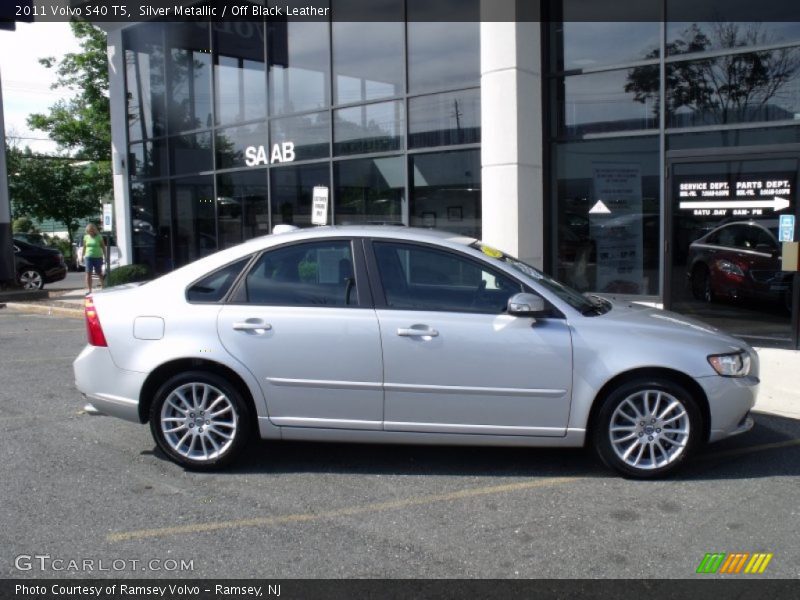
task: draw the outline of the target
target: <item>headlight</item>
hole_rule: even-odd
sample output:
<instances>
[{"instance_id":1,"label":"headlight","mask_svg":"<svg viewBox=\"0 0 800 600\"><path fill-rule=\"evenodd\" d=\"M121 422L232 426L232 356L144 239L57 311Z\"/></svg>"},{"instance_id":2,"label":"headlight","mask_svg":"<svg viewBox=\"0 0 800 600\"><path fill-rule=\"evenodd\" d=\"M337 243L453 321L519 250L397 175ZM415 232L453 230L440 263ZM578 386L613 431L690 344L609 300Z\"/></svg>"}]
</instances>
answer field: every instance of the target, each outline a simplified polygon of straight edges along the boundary
<instances>
[{"instance_id":1,"label":"headlight","mask_svg":"<svg viewBox=\"0 0 800 600\"><path fill-rule=\"evenodd\" d=\"M718 269L723 272L736 276L740 277L744 277L744 273L742 269L736 264L730 261L726 260L720 260L717 264Z\"/></svg>"},{"instance_id":2,"label":"headlight","mask_svg":"<svg viewBox=\"0 0 800 600\"><path fill-rule=\"evenodd\" d=\"M748 353L742 351L737 353L714 355L708 356L708 361L717 373L722 376L729 377L744 377L749 374L751 366L751 359Z\"/></svg>"}]
</instances>

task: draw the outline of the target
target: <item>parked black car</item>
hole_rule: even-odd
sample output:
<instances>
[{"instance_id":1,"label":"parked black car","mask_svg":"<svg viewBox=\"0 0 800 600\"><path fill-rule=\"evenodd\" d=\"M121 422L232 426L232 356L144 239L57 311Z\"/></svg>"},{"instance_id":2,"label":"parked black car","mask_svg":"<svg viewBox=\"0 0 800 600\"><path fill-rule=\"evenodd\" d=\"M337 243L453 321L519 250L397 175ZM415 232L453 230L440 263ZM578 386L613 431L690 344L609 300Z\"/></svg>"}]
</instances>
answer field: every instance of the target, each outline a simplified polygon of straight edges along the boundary
<instances>
[{"instance_id":1,"label":"parked black car","mask_svg":"<svg viewBox=\"0 0 800 600\"><path fill-rule=\"evenodd\" d=\"M62 253L54 249L37 246L15 238L13 242L17 282L22 288L32 290L42 289L46 283L50 283L62 280L66 277L67 269Z\"/></svg>"}]
</instances>

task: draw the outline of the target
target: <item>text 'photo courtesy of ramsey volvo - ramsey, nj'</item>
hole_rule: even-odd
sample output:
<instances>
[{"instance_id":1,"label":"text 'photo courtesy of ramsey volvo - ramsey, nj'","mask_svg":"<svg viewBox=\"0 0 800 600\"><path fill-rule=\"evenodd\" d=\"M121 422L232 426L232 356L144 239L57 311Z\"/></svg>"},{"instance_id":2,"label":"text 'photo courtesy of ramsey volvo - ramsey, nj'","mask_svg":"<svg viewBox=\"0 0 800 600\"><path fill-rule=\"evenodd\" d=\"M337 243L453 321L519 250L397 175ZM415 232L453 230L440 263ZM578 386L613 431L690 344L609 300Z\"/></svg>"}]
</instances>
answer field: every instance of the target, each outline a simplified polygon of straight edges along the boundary
<instances>
[{"instance_id":1,"label":"text 'photo courtesy of ramsey volvo - ramsey, nj'","mask_svg":"<svg viewBox=\"0 0 800 600\"><path fill-rule=\"evenodd\" d=\"M248 438L353 442L572 447L591 446L605 464L628 477L649 478L670 474L702 445L750 430L758 381L758 356L748 344L690 318L642 305L578 293L523 262L471 238L449 233L388 226L335 226L275 233L217 252L143 285L120 286L86 298L85 315L89 343L73 364L77 386L98 412L149 425L157 445L172 461L191 469L206 470L226 466L244 451Z\"/></svg>"}]
</instances>

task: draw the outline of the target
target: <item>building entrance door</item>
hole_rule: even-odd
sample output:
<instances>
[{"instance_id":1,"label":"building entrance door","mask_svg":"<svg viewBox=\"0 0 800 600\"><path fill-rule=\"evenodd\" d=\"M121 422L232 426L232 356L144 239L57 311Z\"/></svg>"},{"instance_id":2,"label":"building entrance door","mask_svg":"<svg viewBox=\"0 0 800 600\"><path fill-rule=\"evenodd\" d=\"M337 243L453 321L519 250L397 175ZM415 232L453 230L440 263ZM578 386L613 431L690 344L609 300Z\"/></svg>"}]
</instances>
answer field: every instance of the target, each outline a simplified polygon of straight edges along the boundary
<instances>
[{"instance_id":1,"label":"building entrance door","mask_svg":"<svg viewBox=\"0 0 800 600\"><path fill-rule=\"evenodd\" d=\"M730 149L719 151L703 150L703 157L696 154L668 155L665 302L668 308L697 318L744 339L754 346L797 348L797 300L793 291L795 273L783 271L781 259L781 240L787 239L787 226L792 220L799 221L798 172L800 165L800 149L792 148L785 152L765 154L731 154ZM793 240L800 239L798 232L792 231Z\"/></svg>"}]
</instances>

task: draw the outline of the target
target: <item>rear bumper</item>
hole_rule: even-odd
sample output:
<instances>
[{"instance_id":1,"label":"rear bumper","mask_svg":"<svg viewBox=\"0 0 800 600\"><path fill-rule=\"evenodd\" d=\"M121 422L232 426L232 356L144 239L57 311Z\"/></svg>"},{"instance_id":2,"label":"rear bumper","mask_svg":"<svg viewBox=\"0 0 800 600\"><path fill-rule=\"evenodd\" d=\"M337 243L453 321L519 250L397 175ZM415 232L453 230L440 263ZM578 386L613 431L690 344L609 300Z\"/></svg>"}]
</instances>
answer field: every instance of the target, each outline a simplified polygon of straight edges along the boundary
<instances>
[{"instance_id":1,"label":"rear bumper","mask_svg":"<svg viewBox=\"0 0 800 600\"><path fill-rule=\"evenodd\" d=\"M709 438L708 442L713 442L748 431L753 427L753 420L747 415L755 404L759 385L758 377L735 378L716 376L697 378L698 383L702 386L708 399L711 419Z\"/></svg>"},{"instance_id":2,"label":"rear bumper","mask_svg":"<svg viewBox=\"0 0 800 600\"><path fill-rule=\"evenodd\" d=\"M148 374L120 369L113 362L108 348L104 347L86 346L73 363L76 388L84 394L91 404L101 413L141 424L139 413L139 394Z\"/></svg>"}]
</instances>

